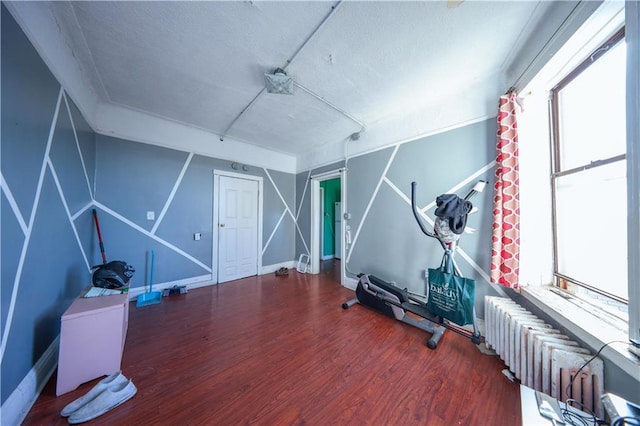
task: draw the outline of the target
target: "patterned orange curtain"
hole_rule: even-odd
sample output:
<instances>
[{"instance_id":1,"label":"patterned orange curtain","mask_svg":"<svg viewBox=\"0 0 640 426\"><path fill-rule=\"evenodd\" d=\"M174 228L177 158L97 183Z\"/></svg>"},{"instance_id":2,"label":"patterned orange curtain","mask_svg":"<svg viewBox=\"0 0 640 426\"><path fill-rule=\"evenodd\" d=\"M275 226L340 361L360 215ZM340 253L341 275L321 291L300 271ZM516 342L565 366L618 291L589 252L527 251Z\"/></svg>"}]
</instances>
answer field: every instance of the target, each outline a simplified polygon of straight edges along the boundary
<instances>
[{"instance_id":1,"label":"patterned orange curtain","mask_svg":"<svg viewBox=\"0 0 640 426\"><path fill-rule=\"evenodd\" d=\"M499 104L497 139L497 152L495 174L492 247L491 268L490 278L492 283L498 283L510 288L518 289L519 267L519 247L520 243L519 234L519 178L517 122L516 118L517 98L514 90L500 97Z\"/></svg>"}]
</instances>

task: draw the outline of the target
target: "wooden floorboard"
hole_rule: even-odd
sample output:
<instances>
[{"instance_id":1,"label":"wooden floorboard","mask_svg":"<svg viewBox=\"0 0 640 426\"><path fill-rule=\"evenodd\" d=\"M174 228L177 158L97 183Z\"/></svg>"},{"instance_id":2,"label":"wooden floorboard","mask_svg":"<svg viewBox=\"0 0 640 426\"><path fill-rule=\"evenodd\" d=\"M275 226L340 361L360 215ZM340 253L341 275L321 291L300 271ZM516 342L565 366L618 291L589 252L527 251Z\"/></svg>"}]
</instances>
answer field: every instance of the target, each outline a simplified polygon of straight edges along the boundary
<instances>
[{"instance_id":1,"label":"wooden floorboard","mask_svg":"<svg viewBox=\"0 0 640 426\"><path fill-rule=\"evenodd\" d=\"M292 271L285 278L269 275L191 290L185 295L165 297L161 304L137 308L131 303L128 334L122 364L123 374L133 380L139 391L131 400L87 424L102 425L225 425L248 424L280 425L286 424L331 425L338 424L407 425L517 425L521 422L518 384L508 382L501 373L504 364L495 356L482 354L470 341L453 333L446 333L435 351L425 347L428 334L358 305L346 310L341 309L342 302L353 296L353 292L339 285L328 272L313 276ZM68 422L58 414L66 404L86 393L98 380L82 385L75 391L55 397L55 373L25 420L26 425L62 425Z\"/></svg>"}]
</instances>

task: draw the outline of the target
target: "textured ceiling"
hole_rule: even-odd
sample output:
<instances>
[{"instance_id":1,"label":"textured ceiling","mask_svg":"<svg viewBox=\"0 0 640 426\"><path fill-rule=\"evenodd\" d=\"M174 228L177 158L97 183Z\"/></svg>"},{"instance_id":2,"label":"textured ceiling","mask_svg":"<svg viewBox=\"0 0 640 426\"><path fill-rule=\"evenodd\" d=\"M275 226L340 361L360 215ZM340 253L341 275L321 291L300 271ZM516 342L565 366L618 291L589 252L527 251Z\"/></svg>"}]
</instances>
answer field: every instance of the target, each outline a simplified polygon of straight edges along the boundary
<instances>
[{"instance_id":1,"label":"textured ceiling","mask_svg":"<svg viewBox=\"0 0 640 426\"><path fill-rule=\"evenodd\" d=\"M491 2L466 0L454 8L445 1L411 2L262 2L258 1L204 2L53 2L49 5L58 27L91 88L101 102L138 111L295 156L345 138L361 129L360 121L367 128L441 104L452 94L484 86L505 88L496 79L503 75L513 52L537 27L543 11L552 2L520 1ZM328 102L331 106L299 87L293 96L263 93L263 74L283 66L297 83ZM229 127L254 98L253 104ZM352 120L337 110L345 112L357 121Z\"/></svg>"}]
</instances>

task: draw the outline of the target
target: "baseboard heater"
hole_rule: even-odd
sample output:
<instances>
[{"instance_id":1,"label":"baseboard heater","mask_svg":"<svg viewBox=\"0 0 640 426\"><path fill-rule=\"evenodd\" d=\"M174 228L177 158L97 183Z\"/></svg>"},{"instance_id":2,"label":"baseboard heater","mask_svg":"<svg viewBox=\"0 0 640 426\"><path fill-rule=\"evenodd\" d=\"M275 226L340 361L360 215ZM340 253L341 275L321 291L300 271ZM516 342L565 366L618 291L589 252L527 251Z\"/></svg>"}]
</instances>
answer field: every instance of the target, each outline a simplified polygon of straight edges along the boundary
<instances>
[{"instance_id":1,"label":"baseboard heater","mask_svg":"<svg viewBox=\"0 0 640 426\"><path fill-rule=\"evenodd\" d=\"M522 384L565 402L569 399L575 400L601 418L603 414L600 397L603 393L603 361L599 358L594 359L573 378L581 367L592 357L590 351L581 347L575 342L509 298L485 296L485 341L488 348L495 350L508 368Z\"/></svg>"}]
</instances>

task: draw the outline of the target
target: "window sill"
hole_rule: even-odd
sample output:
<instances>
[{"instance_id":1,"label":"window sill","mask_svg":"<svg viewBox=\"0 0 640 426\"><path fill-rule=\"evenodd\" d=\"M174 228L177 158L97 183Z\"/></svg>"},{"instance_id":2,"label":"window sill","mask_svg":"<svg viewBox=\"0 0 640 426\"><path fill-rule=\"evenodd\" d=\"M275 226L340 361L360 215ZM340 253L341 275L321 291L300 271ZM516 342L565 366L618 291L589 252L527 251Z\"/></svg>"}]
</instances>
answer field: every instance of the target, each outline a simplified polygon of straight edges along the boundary
<instances>
[{"instance_id":1,"label":"window sill","mask_svg":"<svg viewBox=\"0 0 640 426\"><path fill-rule=\"evenodd\" d=\"M601 356L608 359L636 380L640 382L640 350L624 342L629 342L627 322L596 306L592 305L572 295L554 287L546 286L541 287L531 286L521 288L521 295L564 327L577 338L592 348L598 349L607 342L620 341L611 344L601 352Z\"/></svg>"}]
</instances>

